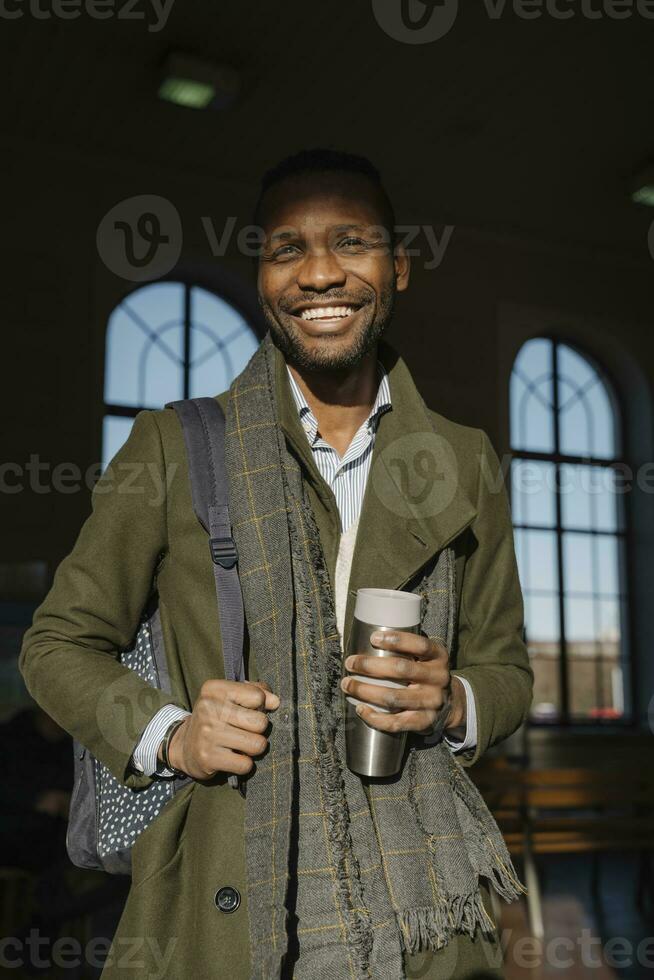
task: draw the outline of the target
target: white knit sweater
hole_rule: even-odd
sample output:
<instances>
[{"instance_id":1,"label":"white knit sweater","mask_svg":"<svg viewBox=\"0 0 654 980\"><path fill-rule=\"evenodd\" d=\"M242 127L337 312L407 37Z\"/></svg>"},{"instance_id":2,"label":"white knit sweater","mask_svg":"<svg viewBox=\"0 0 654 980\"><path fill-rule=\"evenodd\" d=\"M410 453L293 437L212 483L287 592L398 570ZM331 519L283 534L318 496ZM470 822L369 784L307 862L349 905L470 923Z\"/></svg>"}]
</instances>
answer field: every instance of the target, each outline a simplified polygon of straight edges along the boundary
<instances>
[{"instance_id":1,"label":"white knit sweater","mask_svg":"<svg viewBox=\"0 0 654 980\"><path fill-rule=\"evenodd\" d=\"M335 604L337 624L341 639L341 649L343 649L343 631L351 567L356 541L359 517L342 534L340 539L335 571Z\"/></svg>"}]
</instances>

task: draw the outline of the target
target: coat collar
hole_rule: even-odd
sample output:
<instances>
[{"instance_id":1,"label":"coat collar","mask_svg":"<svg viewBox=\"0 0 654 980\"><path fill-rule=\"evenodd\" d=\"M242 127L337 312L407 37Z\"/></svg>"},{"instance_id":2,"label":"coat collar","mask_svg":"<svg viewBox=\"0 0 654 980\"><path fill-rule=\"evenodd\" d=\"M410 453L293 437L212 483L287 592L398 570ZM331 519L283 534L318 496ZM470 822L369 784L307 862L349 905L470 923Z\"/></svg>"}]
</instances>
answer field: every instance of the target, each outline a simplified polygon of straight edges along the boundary
<instances>
[{"instance_id":1,"label":"coat collar","mask_svg":"<svg viewBox=\"0 0 654 980\"><path fill-rule=\"evenodd\" d=\"M344 644L348 642L356 590L362 587L397 589L403 586L438 552L456 537L477 515L476 509L459 482L456 450L438 429L438 421L432 419L403 359L383 338L378 345L378 356L387 372L393 406L380 417L376 435L371 466L361 511L347 597ZM308 476L326 506L336 507L334 495L318 471L295 405L282 352L275 348L278 415L281 426L302 458Z\"/></svg>"},{"instance_id":2,"label":"coat collar","mask_svg":"<svg viewBox=\"0 0 654 980\"><path fill-rule=\"evenodd\" d=\"M318 423L303 393L292 374L287 364L287 373L291 390L293 394L295 403L302 425L305 430L309 443L313 448L317 439L317 429ZM382 364L378 359L377 364L378 373L377 378L377 393L375 402L365 423L368 430L377 425L378 417L391 407L390 391L387 374ZM347 452L348 456L350 452L351 446Z\"/></svg>"}]
</instances>

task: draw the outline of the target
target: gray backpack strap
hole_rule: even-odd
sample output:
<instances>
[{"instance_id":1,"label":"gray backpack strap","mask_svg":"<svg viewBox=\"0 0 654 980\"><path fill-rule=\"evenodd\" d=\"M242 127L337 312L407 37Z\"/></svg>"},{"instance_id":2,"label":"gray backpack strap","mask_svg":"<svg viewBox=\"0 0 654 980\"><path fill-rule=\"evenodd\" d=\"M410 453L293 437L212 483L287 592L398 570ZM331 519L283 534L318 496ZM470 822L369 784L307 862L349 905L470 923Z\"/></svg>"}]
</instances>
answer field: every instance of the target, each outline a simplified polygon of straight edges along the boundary
<instances>
[{"instance_id":1,"label":"gray backpack strap","mask_svg":"<svg viewBox=\"0 0 654 980\"><path fill-rule=\"evenodd\" d=\"M165 407L175 409L180 420L186 446L193 504L196 515L209 536L209 547L212 561L218 606L225 674L225 679L240 681L245 680L243 655L244 633L244 608L237 567L238 557L236 545L232 537L228 501L228 479L224 456L225 418L219 403L209 396L168 402ZM233 775L228 778L231 785L238 789L238 776Z\"/></svg>"}]
</instances>

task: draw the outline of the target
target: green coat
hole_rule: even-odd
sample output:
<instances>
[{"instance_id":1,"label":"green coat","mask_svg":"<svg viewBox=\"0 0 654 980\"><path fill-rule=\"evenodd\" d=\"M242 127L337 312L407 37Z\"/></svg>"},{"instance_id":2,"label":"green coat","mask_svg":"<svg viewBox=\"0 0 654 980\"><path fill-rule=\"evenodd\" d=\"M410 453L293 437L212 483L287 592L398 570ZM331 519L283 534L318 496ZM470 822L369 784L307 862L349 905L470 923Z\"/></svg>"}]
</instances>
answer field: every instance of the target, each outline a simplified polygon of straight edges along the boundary
<instances>
[{"instance_id":1,"label":"green coat","mask_svg":"<svg viewBox=\"0 0 654 980\"><path fill-rule=\"evenodd\" d=\"M219 623L207 537L193 513L181 427L173 410L140 411L130 436L92 492L92 510L25 637L18 664L32 697L64 728L83 743L129 787L147 786L152 778L128 770L128 761L144 727L162 705L172 702L190 711L205 679L223 677ZM392 409L380 418L351 573L344 629L347 644L358 587L402 588L429 559L449 542L455 543L459 624L455 671L468 679L476 698L479 743L460 760L470 767L489 747L510 735L526 719L534 680L522 638L523 608L515 560L509 507L503 485L492 484L499 462L484 431L453 423L426 407L402 358L383 340L378 352L389 373ZM103 977L165 976L169 980L249 979L248 913L245 858L244 801L222 778L186 785L134 843L132 885ZM371 488L376 466L389 445L412 447L434 429L443 442L441 479L449 482L451 500L431 517L413 517L407 508L401 467L387 466L383 482L384 508ZM297 414L282 354L276 349L279 421L301 458L332 581L341 527L335 496L317 470ZM130 645L154 580L159 594L163 630L174 697L152 689L116 661L116 650ZM496 944L462 937L431 958L415 957L408 976L471 978L498 961ZM238 888L243 900L237 912L225 915L214 904L215 891L226 884ZM255 663L249 663L249 678L257 679ZM216 396L224 408L228 392Z\"/></svg>"}]
</instances>

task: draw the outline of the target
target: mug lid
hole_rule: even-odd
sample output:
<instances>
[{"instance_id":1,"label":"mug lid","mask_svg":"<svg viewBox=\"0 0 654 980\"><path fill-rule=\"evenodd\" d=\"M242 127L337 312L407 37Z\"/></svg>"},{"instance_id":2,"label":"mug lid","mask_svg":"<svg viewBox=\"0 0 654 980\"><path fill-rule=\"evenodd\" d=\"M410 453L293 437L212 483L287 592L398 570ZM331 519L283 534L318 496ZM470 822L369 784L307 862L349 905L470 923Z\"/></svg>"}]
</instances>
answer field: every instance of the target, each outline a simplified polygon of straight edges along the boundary
<instances>
[{"instance_id":1,"label":"mug lid","mask_svg":"<svg viewBox=\"0 0 654 980\"><path fill-rule=\"evenodd\" d=\"M408 592L388 589L367 588L360 588L357 592L354 613L355 618L362 622L374 625L401 629L415 626L420 624L421 595Z\"/></svg>"}]
</instances>

